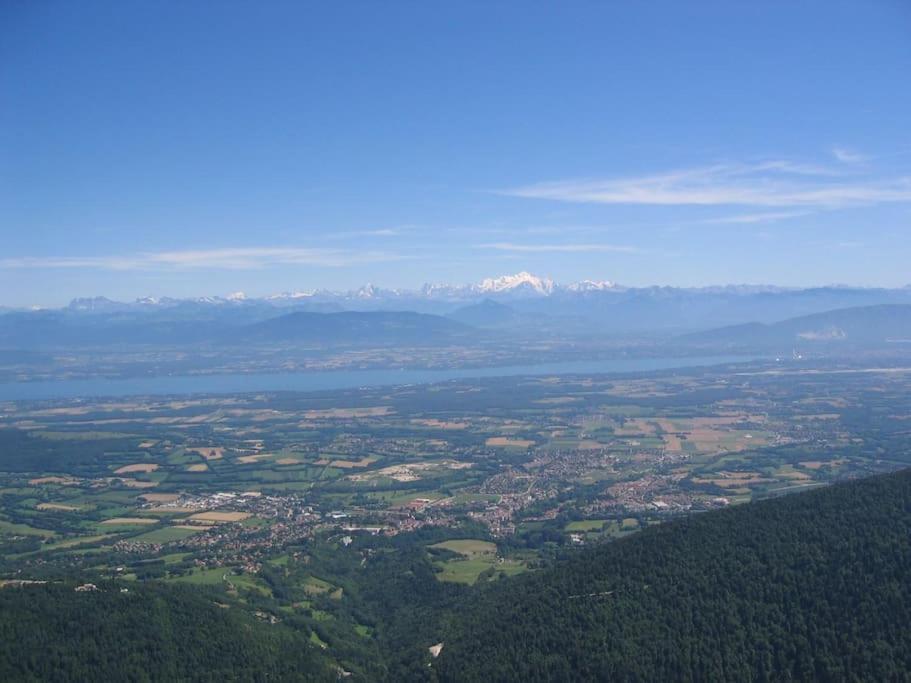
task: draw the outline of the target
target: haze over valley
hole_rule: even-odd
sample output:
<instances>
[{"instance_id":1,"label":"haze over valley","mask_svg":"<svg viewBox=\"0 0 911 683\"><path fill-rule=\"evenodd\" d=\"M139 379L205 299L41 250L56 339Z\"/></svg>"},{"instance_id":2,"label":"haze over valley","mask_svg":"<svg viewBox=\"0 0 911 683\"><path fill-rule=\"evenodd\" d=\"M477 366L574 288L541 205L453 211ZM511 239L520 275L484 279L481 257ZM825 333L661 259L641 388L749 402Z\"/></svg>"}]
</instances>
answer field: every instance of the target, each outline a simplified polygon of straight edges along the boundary
<instances>
[{"instance_id":1,"label":"haze over valley","mask_svg":"<svg viewBox=\"0 0 911 683\"><path fill-rule=\"evenodd\" d=\"M255 299L239 295L185 299L145 299L121 303L102 297L75 300L61 309L10 311L0 315L0 378L7 382L45 380L350 370L417 369L448 370L652 358L692 358L739 354L747 358L857 361L862 355L896 363L911 338L911 289L828 287L798 289L763 286L730 286L694 289L658 287L636 288L588 281L563 285L524 272L465 286L427 286L415 292L392 291L370 286L351 292L320 291Z\"/></svg>"}]
</instances>

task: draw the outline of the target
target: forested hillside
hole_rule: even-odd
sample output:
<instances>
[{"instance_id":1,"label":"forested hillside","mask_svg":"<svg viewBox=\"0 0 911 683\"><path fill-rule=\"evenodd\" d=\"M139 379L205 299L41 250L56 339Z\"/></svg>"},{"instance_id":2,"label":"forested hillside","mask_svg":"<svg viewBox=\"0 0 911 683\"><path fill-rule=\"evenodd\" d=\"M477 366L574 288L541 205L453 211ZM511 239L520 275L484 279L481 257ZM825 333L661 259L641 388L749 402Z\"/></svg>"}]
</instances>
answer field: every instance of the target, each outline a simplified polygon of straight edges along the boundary
<instances>
[{"instance_id":1,"label":"forested hillside","mask_svg":"<svg viewBox=\"0 0 911 683\"><path fill-rule=\"evenodd\" d=\"M122 593L122 584L103 584L95 591L78 592L72 583L7 587L0 591L0 681L229 681L274 680L303 681L335 680L337 675L301 635L279 624L267 624L234 607L220 606L203 590L153 583L135 584Z\"/></svg>"},{"instance_id":2,"label":"forested hillside","mask_svg":"<svg viewBox=\"0 0 911 683\"><path fill-rule=\"evenodd\" d=\"M583 553L546 571L484 586L452 617L441 656L432 665L442 681L566 680L905 680L911 664L911 472L906 471L809 493L770 500L677 521Z\"/></svg>"}]
</instances>

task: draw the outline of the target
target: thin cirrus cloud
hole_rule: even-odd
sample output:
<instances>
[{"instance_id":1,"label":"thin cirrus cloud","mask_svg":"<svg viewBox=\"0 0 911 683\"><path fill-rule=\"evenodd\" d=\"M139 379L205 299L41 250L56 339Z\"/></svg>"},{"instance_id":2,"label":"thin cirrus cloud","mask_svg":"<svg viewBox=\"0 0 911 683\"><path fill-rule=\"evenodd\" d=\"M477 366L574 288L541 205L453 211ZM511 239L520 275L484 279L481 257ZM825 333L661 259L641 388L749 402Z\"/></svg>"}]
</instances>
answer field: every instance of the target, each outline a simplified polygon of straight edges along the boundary
<instances>
[{"instance_id":1,"label":"thin cirrus cloud","mask_svg":"<svg viewBox=\"0 0 911 683\"><path fill-rule=\"evenodd\" d=\"M380 229L358 230L334 232L326 235L326 239L344 239L354 237L379 237L383 238L400 236L405 232L405 228L384 228Z\"/></svg>"},{"instance_id":2,"label":"thin cirrus cloud","mask_svg":"<svg viewBox=\"0 0 911 683\"><path fill-rule=\"evenodd\" d=\"M858 178L838 169L786 161L768 161L751 164L723 164L679 170L659 174L596 180L572 180L536 183L499 192L508 196L579 203L676 206L688 205L707 206L790 207L829 209L851 206L911 201L911 177L877 178Z\"/></svg>"},{"instance_id":3,"label":"thin cirrus cloud","mask_svg":"<svg viewBox=\"0 0 911 683\"><path fill-rule=\"evenodd\" d=\"M110 270L220 269L227 270L251 270L283 265L305 265L331 267L339 267L376 262L400 260L405 257L390 252L374 251L355 252L346 250L291 247L250 247L201 250L186 250L151 252L123 255L60 257L16 257L0 259L0 268L62 269L66 268Z\"/></svg>"},{"instance_id":4,"label":"thin cirrus cloud","mask_svg":"<svg viewBox=\"0 0 911 683\"><path fill-rule=\"evenodd\" d=\"M708 219L700 222L708 224L752 224L774 222L810 215L815 212L803 210L805 211L798 211L762 212L731 215Z\"/></svg>"},{"instance_id":5,"label":"thin cirrus cloud","mask_svg":"<svg viewBox=\"0 0 911 683\"><path fill-rule=\"evenodd\" d=\"M598 252L635 253L642 251L636 247L623 245L603 244L521 244L509 242L497 242L477 245L480 248L508 252L533 253L575 253Z\"/></svg>"},{"instance_id":6,"label":"thin cirrus cloud","mask_svg":"<svg viewBox=\"0 0 911 683\"><path fill-rule=\"evenodd\" d=\"M869 160L867 156L859 153L853 150L842 147L834 147L832 150L832 155L840 162L848 164L853 164L862 163Z\"/></svg>"}]
</instances>

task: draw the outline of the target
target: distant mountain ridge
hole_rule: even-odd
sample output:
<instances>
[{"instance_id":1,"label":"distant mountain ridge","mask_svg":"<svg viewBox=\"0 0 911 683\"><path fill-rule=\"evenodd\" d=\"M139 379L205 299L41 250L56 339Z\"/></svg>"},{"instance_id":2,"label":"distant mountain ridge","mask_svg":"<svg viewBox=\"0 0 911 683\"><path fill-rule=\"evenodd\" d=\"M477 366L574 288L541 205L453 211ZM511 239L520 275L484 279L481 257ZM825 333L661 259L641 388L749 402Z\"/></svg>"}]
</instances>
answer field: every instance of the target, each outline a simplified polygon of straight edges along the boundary
<instances>
[{"instance_id":1,"label":"distant mountain ridge","mask_svg":"<svg viewBox=\"0 0 911 683\"><path fill-rule=\"evenodd\" d=\"M12 313L0 316L0 349L23 349L97 347L114 345L145 346L154 345L284 343L351 346L405 344L422 346L471 340L478 337L478 331L468 325L442 316L406 311L297 311L276 315L276 310L253 308L238 311L222 308L202 309L206 316L198 315L200 310L191 307L190 311L168 309L152 314L118 310L88 315L67 310Z\"/></svg>"},{"instance_id":2,"label":"distant mountain ridge","mask_svg":"<svg viewBox=\"0 0 911 683\"><path fill-rule=\"evenodd\" d=\"M448 317L463 323L479 327L495 327L507 325L517 321L519 314L511 307L488 298L478 303L465 306L458 309L449 314Z\"/></svg>"},{"instance_id":3,"label":"distant mountain ridge","mask_svg":"<svg viewBox=\"0 0 911 683\"><path fill-rule=\"evenodd\" d=\"M365 345L410 344L426 345L453 341L466 338L472 333L472 328L460 322L439 316L407 311L401 312L378 311L374 312L347 311L335 313L295 312L250 325L237 331L237 337L242 340L257 342L305 342L325 344Z\"/></svg>"},{"instance_id":4,"label":"distant mountain ridge","mask_svg":"<svg viewBox=\"0 0 911 683\"><path fill-rule=\"evenodd\" d=\"M911 342L911 304L885 304L881 305L844 308L789 319L772 324L750 323L720 328L685 336L684 340L728 344L732 346L768 347L809 346L825 344L879 346L894 343Z\"/></svg>"},{"instance_id":5,"label":"distant mountain ridge","mask_svg":"<svg viewBox=\"0 0 911 683\"><path fill-rule=\"evenodd\" d=\"M349 292L293 292L261 298L238 292L224 296L183 299L146 297L126 304L102 296L76 299L61 309L0 311L0 349L27 349L69 345L220 343L225 337L236 339L239 330L252 334L252 326L290 314L386 313L400 316L397 325L379 325L376 339L392 340L392 330L399 329L402 342L419 343L422 335L415 330L423 324L425 339L436 340L453 335L469 341L471 336L445 326L455 323L495 332L502 338L547 339L571 337L589 341L608 336L676 337L681 344L768 347L800 340L807 343L848 341L842 348L864 338L864 331L839 324L813 324L796 332L756 327L738 331L725 329L747 324L773 325L796 318L856 307L911 305L911 289L856 288L841 286L796 289L762 285L738 285L697 288L655 287L625 287L609 281L583 280L565 285L523 271L514 275L486 279L470 286L426 285L420 290L387 290L370 284ZM313 328L296 327L297 340L315 339L313 330L323 329L329 334L319 343L331 343L334 333L351 340L354 332L344 332L339 319L308 318ZM261 335L274 334L277 341L292 322L277 323L262 328ZM430 317L414 317L405 325L405 313ZM895 330L890 336L905 336L904 330ZM715 331L701 338L697 335L707 330Z\"/></svg>"},{"instance_id":6,"label":"distant mountain ridge","mask_svg":"<svg viewBox=\"0 0 911 683\"><path fill-rule=\"evenodd\" d=\"M486 278L477 283L461 285L427 283L418 289L383 288L370 283L354 290L336 291L326 289L296 290L259 297L251 297L240 291L223 296L210 296L183 298L147 296L128 302L118 302L102 296L74 299L67 308L74 311L87 312L107 312L132 308L167 308L190 305L235 306L300 306L304 304L336 304L341 309L362 306L383 306L398 303L397 310L422 306L472 304L488 299L497 301L524 302L531 306L535 300L580 301L605 296L617 301L633 299L666 299L674 297L743 297L824 292L850 297L854 293L865 293L874 297L888 292L892 296L905 296L911 303L911 292L908 288L886 289L852 287L837 285L807 288L789 288L772 285L727 285L696 287L677 287L661 286L627 287L612 281L585 279L564 284L556 282L551 278L523 271L513 274Z\"/></svg>"}]
</instances>

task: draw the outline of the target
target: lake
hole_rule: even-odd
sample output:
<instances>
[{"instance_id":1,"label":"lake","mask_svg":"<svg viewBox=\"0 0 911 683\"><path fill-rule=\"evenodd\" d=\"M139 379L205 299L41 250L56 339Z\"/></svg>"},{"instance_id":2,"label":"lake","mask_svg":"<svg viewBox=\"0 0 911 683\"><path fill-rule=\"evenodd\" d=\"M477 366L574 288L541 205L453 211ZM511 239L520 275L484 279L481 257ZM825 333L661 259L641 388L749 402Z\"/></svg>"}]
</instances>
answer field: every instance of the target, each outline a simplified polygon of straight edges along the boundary
<instances>
[{"instance_id":1,"label":"lake","mask_svg":"<svg viewBox=\"0 0 911 683\"><path fill-rule=\"evenodd\" d=\"M569 374L627 373L716 365L754 360L754 357L732 356L707 356L687 358L618 359L587 361L573 361L494 367L432 370L426 369L380 369L323 371L281 374L240 374L164 376L118 379L62 380L0 383L0 400L34 400L76 398L117 397L136 395L216 394L268 391L296 391L301 392L403 384L424 384L450 380L507 376Z\"/></svg>"}]
</instances>

